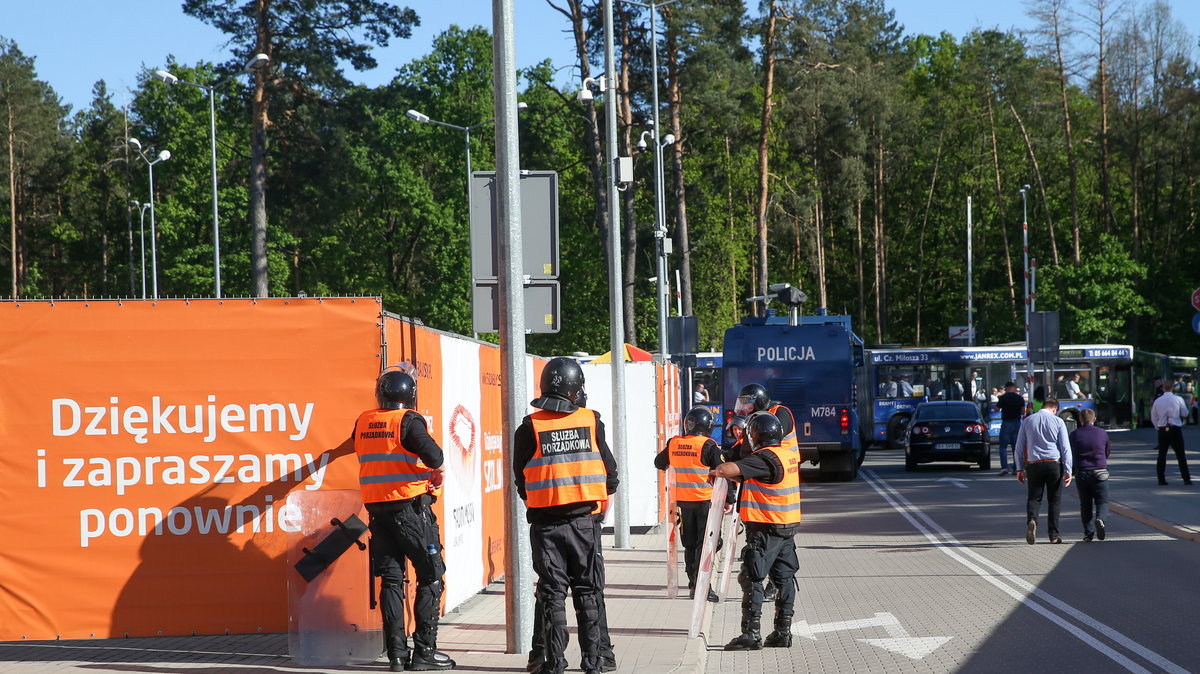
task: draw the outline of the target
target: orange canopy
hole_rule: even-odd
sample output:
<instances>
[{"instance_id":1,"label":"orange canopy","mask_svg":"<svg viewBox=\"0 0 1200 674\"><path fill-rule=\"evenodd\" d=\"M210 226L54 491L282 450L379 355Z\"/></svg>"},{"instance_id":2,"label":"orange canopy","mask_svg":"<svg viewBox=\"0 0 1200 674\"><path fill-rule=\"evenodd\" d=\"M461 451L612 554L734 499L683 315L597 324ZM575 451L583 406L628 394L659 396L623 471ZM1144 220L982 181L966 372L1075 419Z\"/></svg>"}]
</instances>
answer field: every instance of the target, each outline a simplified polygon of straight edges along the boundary
<instances>
[{"instance_id":1,"label":"orange canopy","mask_svg":"<svg viewBox=\"0 0 1200 674\"><path fill-rule=\"evenodd\" d=\"M624 343L625 361L642 362L652 361L654 357L651 353L632 345ZM612 362L612 352L610 351L599 356L591 362L596 363L608 363Z\"/></svg>"}]
</instances>

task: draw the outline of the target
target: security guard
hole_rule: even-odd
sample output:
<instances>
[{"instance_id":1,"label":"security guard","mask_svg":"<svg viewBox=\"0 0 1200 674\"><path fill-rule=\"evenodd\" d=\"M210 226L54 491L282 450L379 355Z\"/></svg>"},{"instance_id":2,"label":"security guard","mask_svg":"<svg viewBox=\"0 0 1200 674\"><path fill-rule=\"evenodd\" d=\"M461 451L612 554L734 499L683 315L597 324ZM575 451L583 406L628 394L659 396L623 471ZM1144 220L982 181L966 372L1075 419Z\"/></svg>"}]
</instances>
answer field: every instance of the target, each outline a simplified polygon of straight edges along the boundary
<instances>
[{"instance_id":1,"label":"security guard","mask_svg":"<svg viewBox=\"0 0 1200 674\"><path fill-rule=\"evenodd\" d=\"M735 407L735 413L744 415L748 417L756 412L768 412L776 417L782 425L783 433L782 447L787 450L793 450L798 448L798 443L794 417L790 409L778 402L770 400L765 388L759 384L748 384L741 389Z\"/></svg>"},{"instance_id":2,"label":"security guard","mask_svg":"<svg viewBox=\"0 0 1200 674\"><path fill-rule=\"evenodd\" d=\"M417 392L416 381L406 372L392 370L380 375L376 385L377 409L363 412L355 423L353 441L360 465L360 487L370 519L372 572L382 578L380 600L387 654L391 671L449 670L456 662L436 649L439 610L445 569L437 519L430 507L442 482L443 451L427 431L425 419L414 410ZM405 558L410 561L418 579L414 607L415 629L411 656L405 631L403 586Z\"/></svg>"},{"instance_id":3,"label":"security guard","mask_svg":"<svg viewBox=\"0 0 1200 674\"><path fill-rule=\"evenodd\" d=\"M599 506L593 514L596 560L594 567L596 574L595 585L600 593L599 650L601 661L601 672L611 672L617 670L617 665L609 631L603 592L606 584L604 563L601 554L601 544L602 527L605 516L603 506ZM533 632L530 651L526 669L530 674L540 674L544 665L544 637L543 606L539 596L535 601ZM581 389L576 398L576 407L587 408L587 398L585 390ZM572 592L572 600L577 613L583 610L578 594Z\"/></svg>"},{"instance_id":4,"label":"security guard","mask_svg":"<svg viewBox=\"0 0 1200 674\"><path fill-rule=\"evenodd\" d=\"M697 576L712 495L711 470L722 464L722 454L715 442L708 436L713 426L713 415L706 407L694 407L684 417L684 435L672 437L665 448L654 459L655 468L665 471L669 467L674 467L676 480L672 496L679 509L681 541L684 547L685 568L691 597L695 595ZM726 511L731 511L736 498L735 490L729 490ZM708 602L719 602L719 596L709 587L707 591Z\"/></svg>"},{"instance_id":5,"label":"security guard","mask_svg":"<svg viewBox=\"0 0 1200 674\"><path fill-rule=\"evenodd\" d=\"M761 412L750 417L747 427L753 454L743 459L722 464L713 473L714 477L741 478L743 482L739 508L740 516L745 525L747 539L742 554L742 567L738 579L743 590L741 634L726 645L724 650L758 650L764 647L789 647L792 641L791 628L796 590L795 575L799 568L794 539L801 519L799 451L783 447L784 435L782 424L770 413ZM761 606L764 600L763 580L769 576L777 589L774 631L763 641L760 632Z\"/></svg>"},{"instance_id":6,"label":"security guard","mask_svg":"<svg viewBox=\"0 0 1200 674\"><path fill-rule=\"evenodd\" d=\"M565 593L570 589L576 602L576 614L583 668L589 674L601 672L604 662L601 654L602 578L595 565L602 563L595 518L618 484L616 463L605 440L603 424L595 411L577 406L584 383L583 371L573 359L559 357L549 360L540 379L541 396L529 403L540 410L524 418L514 435L513 467L515 486L527 506L533 567L538 576L537 590L543 613L543 663L538 671L548 674L564 673L567 665L564 654L568 638L565 610Z\"/></svg>"},{"instance_id":7,"label":"security guard","mask_svg":"<svg viewBox=\"0 0 1200 674\"><path fill-rule=\"evenodd\" d=\"M747 417L740 414L735 414L730 419L725 428L723 439L722 454L728 460L737 460L750 454L749 444L745 439Z\"/></svg>"}]
</instances>

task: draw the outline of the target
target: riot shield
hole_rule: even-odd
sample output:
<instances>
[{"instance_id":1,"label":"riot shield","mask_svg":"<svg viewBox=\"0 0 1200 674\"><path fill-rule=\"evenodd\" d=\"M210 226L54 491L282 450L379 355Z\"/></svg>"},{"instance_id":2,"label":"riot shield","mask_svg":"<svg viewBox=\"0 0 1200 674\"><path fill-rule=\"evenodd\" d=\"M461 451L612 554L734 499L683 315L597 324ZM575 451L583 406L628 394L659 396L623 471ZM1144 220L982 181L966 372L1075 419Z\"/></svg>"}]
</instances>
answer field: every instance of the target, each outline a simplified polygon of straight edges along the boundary
<instances>
[{"instance_id":1,"label":"riot shield","mask_svg":"<svg viewBox=\"0 0 1200 674\"><path fill-rule=\"evenodd\" d=\"M674 496L675 492L676 476L675 469L669 465L666 471L667 509L667 525L670 529L667 544L667 597L674 600L678 594L678 550L679 516Z\"/></svg>"},{"instance_id":2,"label":"riot shield","mask_svg":"<svg viewBox=\"0 0 1200 674\"><path fill-rule=\"evenodd\" d=\"M694 638L698 635L704 611L706 610L707 598L714 566L716 545L720 531L728 485L728 480L716 480L712 490L711 504L706 525L701 556L699 561L689 638Z\"/></svg>"},{"instance_id":3,"label":"riot shield","mask_svg":"<svg viewBox=\"0 0 1200 674\"><path fill-rule=\"evenodd\" d=\"M289 655L298 664L308 666L334 666L374 663L383 651L381 616L369 606L372 592L368 553L355 543L367 541L360 528L367 517L359 490L336 490L310 491L301 489L290 492L285 505L291 512L291 520L299 529L287 533L288 555L287 575L289 620Z\"/></svg>"},{"instance_id":4,"label":"riot shield","mask_svg":"<svg viewBox=\"0 0 1200 674\"><path fill-rule=\"evenodd\" d=\"M726 522L723 546L724 557L721 572L722 576L719 583L718 596L722 602L727 598L731 582L733 561L738 555L741 548L738 544L739 526L740 521L735 510ZM735 484L734 488L741 488Z\"/></svg>"}]
</instances>

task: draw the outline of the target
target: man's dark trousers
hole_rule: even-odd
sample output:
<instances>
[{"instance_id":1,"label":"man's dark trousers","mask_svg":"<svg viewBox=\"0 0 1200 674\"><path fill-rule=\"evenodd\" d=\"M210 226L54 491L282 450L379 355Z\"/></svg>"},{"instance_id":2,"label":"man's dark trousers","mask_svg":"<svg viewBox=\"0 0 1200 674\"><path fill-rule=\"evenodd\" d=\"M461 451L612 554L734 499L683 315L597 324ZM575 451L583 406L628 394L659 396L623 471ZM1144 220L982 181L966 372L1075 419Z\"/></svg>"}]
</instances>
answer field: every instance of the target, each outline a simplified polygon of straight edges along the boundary
<instances>
[{"instance_id":1,"label":"man's dark trousers","mask_svg":"<svg viewBox=\"0 0 1200 674\"><path fill-rule=\"evenodd\" d=\"M679 501L679 506L681 517L680 537L684 550L685 571L689 581L689 588L695 587L700 558L702 551L708 516L711 505L711 501Z\"/></svg>"},{"instance_id":2,"label":"man's dark trousers","mask_svg":"<svg viewBox=\"0 0 1200 674\"><path fill-rule=\"evenodd\" d=\"M1044 492L1048 498L1048 510L1047 531L1050 541L1059 538L1059 520L1062 480L1062 470L1060 461L1045 461L1025 464L1027 488L1027 519L1037 520Z\"/></svg>"},{"instance_id":3,"label":"man's dark trousers","mask_svg":"<svg viewBox=\"0 0 1200 674\"><path fill-rule=\"evenodd\" d=\"M1085 535L1091 535L1095 534L1094 519L1107 520L1109 511L1108 498L1108 480L1096 480L1095 471L1089 470L1084 470L1077 473L1075 480L1080 501L1080 511Z\"/></svg>"},{"instance_id":4,"label":"man's dark trousers","mask_svg":"<svg viewBox=\"0 0 1200 674\"><path fill-rule=\"evenodd\" d=\"M1165 482L1166 453L1169 446L1173 449L1178 463L1181 476L1184 482L1191 482L1190 473L1185 454L1184 445L1181 426L1165 426L1158 429L1158 455L1156 464L1158 481L1161 483Z\"/></svg>"},{"instance_id":5,"label":"man's dark trousers","mask_svg":"<svg viewBox=\"0 0 1200 674\"><path fill-rule=\"evenodd\" d=\"M600 604L603 600L596 583L600 576L595 568L599 556L596 550L595 521L590 514L563 521L530 524L530 537L533 567L538 576L537 590L543 613L543 638L545 662L543 671L556 674L565 671L567 665L564 654L568 639L568 632L565 611L565 596L569 590L577 597L576 614L583 670L600 670L602 662L600 651Z\"/></svg>"}]
</instances>

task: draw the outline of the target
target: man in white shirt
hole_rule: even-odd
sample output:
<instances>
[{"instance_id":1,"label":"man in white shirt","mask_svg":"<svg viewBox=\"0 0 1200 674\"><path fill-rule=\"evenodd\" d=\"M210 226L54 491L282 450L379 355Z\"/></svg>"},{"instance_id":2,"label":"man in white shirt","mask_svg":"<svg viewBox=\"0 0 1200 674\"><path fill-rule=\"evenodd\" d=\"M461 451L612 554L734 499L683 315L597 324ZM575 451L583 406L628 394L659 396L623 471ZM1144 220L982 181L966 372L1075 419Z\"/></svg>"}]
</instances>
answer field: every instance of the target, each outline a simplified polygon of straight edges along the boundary
<instances>
[{"instance_id":1,"label":"man in white shirt","mask_svg":"<svg viewBox=\"0 0 1200 674\"><path fill-rule=\"evenodd\" d=\"M1167 388L1153 403L1151 411L1151 421L1158 431L1158 448L1157 469L1158 485L1168 484L1165 478L1166 453L1169 444L1173 449L1178 463L1181 476L1185 485L1191 485L1190 471L1187 464L1181 427L1182 420L1186 418L1189 412L1183 400Z\"/></svg>"},{"instance_id":2,"label":"man in white shirt","mask_svg":"<svg viewBox=\"0 0 1200 674\"><path fill-rule=\"evenodd\" d=\"M1067 379L1066 388L1068 393L1069 399L1075 400L1083 397L1079 384L1080 375L1078 373L1074 373Z\"/></svg>"},{"instance_id":3,"label":"man in white shirt","mask_svg":"<svg viewBox=\"0 0 1200 674\"><path fill-rule=\"evenodd\" d=\"M1055 398L1046 398L1040 411L1027 417L1020 425L1014 450L1017 481L1027 484L1027 517L1026 542L1031 545L1035 543L1038 516L1044 492L1048 497L1047 532L1051 543L1061 544L1059 533L1059 516L1061 500L1061 487L1070 485L1072 481L1072 455L1070 451L1069 436L1064 421L1057 415L1059 403Z\"/></svg>"}]
</instances>

